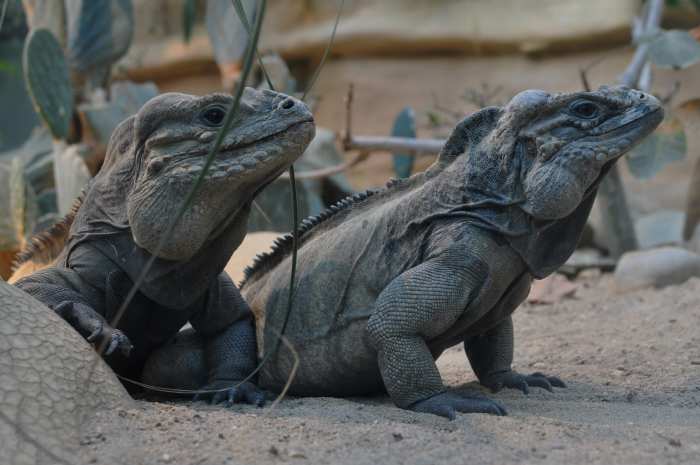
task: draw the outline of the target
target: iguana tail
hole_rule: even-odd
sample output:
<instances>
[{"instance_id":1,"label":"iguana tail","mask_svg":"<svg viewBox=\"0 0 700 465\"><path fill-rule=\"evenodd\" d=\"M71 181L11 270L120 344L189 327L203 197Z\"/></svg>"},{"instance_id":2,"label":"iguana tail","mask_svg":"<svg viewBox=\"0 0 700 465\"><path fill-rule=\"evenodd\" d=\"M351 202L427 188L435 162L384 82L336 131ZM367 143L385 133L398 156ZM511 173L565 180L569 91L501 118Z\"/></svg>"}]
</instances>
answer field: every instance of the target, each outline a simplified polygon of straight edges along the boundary
<instances>
[{"instance_id":1,"label":"iguana tail","mask_svg":"<svg viewBox=\"0 0 700 465\"><path fill-rule=\"evenodd\" d=\"M59 255L63 249L68 239L70 229L78 210L82 204L85 195L84 191L75 201L67 215L63 219L56 223L46 230L39 233L31 238L17 255L12 265L12 274L7 282L13 283L22 278L51 265Z\"/></svg>"}]
</instances>

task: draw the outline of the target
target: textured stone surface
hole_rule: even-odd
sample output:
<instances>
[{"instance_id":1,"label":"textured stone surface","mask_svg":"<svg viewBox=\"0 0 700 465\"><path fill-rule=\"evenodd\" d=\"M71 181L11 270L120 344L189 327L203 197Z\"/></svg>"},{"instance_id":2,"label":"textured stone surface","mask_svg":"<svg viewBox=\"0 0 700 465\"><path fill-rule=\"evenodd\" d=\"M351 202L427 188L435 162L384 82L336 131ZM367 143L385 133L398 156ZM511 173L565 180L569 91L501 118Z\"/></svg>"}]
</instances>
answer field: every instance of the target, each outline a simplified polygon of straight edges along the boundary
<instances>
[{"instance_id":1,"label":"textured stone surface","mask_svg":"<svg viewBox=\"0 0 700 465\"><path fill-rule=\"evenodd\" d=\"M591 0L584 2L573 0L362 0L346 2L334 44L334 52L345 56L389 53L407 55L429 51L453 51L480 55L496 53L533 53L609 46L628 42L630 25L640 6L640 0ZM182 75L184 69L194 70L198 63L214 61L214 53L203 24L198 24L189 43L185 44L182 38L181 0L135 0L135 41L123 63L129 68L150 73L165 69ZM335 20L338 1L274 0L269 2L260 48L279 52L286 58L319 57L325 48Z\"/></svg>"},{"instance_id":2,"label":"textured stone surface","mask_svg":"<svg viewBox=\"0 0 700 465\"><path fill-rule=\"evenodd\" d=\"M683 243L682 232L685 219L685 213L677 210L663 210L642 216L635 221L635 229L640 250L664 245L679 245Z\"/></svg>"},{"instance_id":3,"label":"textured stone surface","mask_svg":"<svg viewBox=\"0 0 700 465\"><path fill-rule=\"evenodd\" d=\"M22 291L0 281L0 447L3 464L14 465L59 463L61 459L74 464L81 424L90 418L97 407L111 407L128 404L131 400L122 386L89 345L72 328L53 312Z\"/></svg>"},{"instance_id":4,"label":"textured stone surface","mask_svg":"<svg viewBox=\"0 0 700 465\"><path fill-rule=\"evenodd\" d=\"M681 248L671 246L627 253L621 257L614 274L615 279L614 286L617 291L623 292L646 287L663 287L674 284L680 284L695 276L700 276L700 255Z\"/></svg>"}]
</instances>

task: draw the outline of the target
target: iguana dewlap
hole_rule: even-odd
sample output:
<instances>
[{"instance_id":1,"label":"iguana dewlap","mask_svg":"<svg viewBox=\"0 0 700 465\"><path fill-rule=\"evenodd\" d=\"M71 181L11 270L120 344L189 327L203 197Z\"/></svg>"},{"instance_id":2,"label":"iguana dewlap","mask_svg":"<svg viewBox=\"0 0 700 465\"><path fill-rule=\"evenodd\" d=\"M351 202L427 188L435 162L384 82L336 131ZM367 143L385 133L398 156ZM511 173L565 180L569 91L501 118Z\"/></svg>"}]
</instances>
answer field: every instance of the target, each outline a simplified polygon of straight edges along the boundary
<instances>
[{"instance_id":1,"label":"iguana dewlap","mask_svg":"<svg viewBox=\"0 0 700 465\"><path fill-rule=\"evenodd\" d=\"M531 89L516 95L504 108L487 107L458 123L435 163L429 169L406 180L391 182L386 188L350 197L316 218L304 221L300 242L294 298L285 335L298 354L299 366L289 392L296 395L343 396L386 391L399 407L451 417L457 412L506 413L502 406L492 400L449 392L442 381L434 360L448 347L463 343L469 361L480 382L493 389L564 386L559 379L541 374L523 375L512 371L513 329L511 314L528 294L532 278L543 278L561 266L574 250L593 203L600 180L619 157L655 129L664 116L660 103L648 94L625 88L602 88L597 91L557 95ZM294 361L291 352L275 343L286 316L291 257L291 238L287 235L275 249L254 263L240 289L256 317L259 358L280 346L261 371L259 382L263 388L280 390L288 380ZM177 346L163 348L149 360L149 376L156 381L165 368L160 360L203 343L192 335L181 335ZM204 367L193 358L190 378Z\"/></svg>"},{"instance_id":2,"label":"iguana dewlap","mask_svg":"<svg viewBox=\"0 0 700 465\"><path fill-rule=\"evenodd\" d=\"M255 338L251 313L234 284L223 271L226 262L245 236L248 215L255 195L291 165L301 155L314 135L314 122L308 107L298 100L275 92L246 89L230 130L225 135L223 142L193 201L168 237L167 230L201 171L233 99L230 95L214 94L201 97L171 93L153 98L134 116L121 123L111 137L104 165L89 185L72 221L65 246L52 265L19 280L15 285L45 303L91 341L106 340L106 361L119 375L140 380L142 366L151 351L175 335L188 321L208 341L204 353L208 370L196 386L211 389L228 388L247 375L255 365ZM156 257L137 293L115 328L109 326L133 285L152 257ZM213 396L218 400L236 400L236 389ZM239 351L234 358L228 350L233 347Z\"/></svg>"}]
</instances>

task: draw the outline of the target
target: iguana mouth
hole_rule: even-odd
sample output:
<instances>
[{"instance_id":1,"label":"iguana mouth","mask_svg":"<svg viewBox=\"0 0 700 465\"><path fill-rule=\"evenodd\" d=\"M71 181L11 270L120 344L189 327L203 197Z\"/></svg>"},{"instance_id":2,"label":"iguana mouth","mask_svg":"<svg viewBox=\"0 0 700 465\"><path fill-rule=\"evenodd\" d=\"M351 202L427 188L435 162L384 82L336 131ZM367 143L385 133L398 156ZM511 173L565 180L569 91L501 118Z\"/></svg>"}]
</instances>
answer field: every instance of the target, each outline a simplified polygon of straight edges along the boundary
<instances>
[{"instance_id":1,"label":"iguana mouth","mask_svg":"<svg viewBox=\"0 0 700 465\"><path fill-rule=\"evenodd\" d=\"M597 159L607 164L617 159L629 151L629 149L655 129L658 124L663 118L664 113L662 108L659 107L647 113L641 114L636 118L628 121L621 125L599 134L591 135L587 135L569 142L562 146L558 152L573 148L575 151L577 143L584 145L580 148L593 154L604 155L603 159Z\"/></svg>"},{"instance_id":2,"label":"iguana mouth","mask_svg":"<svg viewBox=\"0 0 700 465\"><path fill-rule=\"evenodd\" d=\"M262 138L241 144L235 142L231 144L222 146L219 152L225 152L237 149L241 149L250 147L257 144L262 143L269 141L277 136L286 132L295 127L308 123L314 123L314 118L308 118L303 120L295 122L278 131L271 134Z\"/></svg>"},{"instance_id":3,"label":"iguana mouth","mask_svg":"<svg viewBox=\"0 0 700 465\"><path fill-rule=\"evenodd\" d=\"M231 175L242 173L249 169L253 169L261 163L265 163L279 158L284 155L275 151L268 152L264 150L254 151L255 146L263 148L268 144L288 132L304 125L314 124L313 118L303 120L293 123L280 130L261 138L243 144L236 142L222 146L214 159L217 169L224 169L228 166L229 170L226 174ZM189 174L199 171L203 166L210 149L200 149L180 152L150 160L167 164L173 174ZM235 165L228 165L234 161L238 161ZM244 154L238 153L244 151L248 152Z\"/></svg>"}]
</instances>

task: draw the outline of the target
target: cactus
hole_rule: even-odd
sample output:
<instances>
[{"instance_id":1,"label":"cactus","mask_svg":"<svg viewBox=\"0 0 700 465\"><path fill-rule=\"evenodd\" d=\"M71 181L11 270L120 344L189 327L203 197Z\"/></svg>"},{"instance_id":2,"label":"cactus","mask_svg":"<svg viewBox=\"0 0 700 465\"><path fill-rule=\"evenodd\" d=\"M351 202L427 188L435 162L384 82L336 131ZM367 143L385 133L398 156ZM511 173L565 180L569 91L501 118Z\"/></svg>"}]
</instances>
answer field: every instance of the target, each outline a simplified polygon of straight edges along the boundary
<instances>
[{"instance_id":1,"label":"cactus","mask_svg":"<svg viewBox=\"0 0 700 465\"><path fill-rule=\"evenodd\" d=\"M6 256L1 252L10 252L18 250L23 246L27 237L31 235L37 215L36 199L34 193L25 181L22 160L14 157L11 161L0 163L0 211L5 212L0 218L0 254ZM9 264L0 264L0 269L7 269Z\"/></svg>"},{"instance_id":2,"label":"cactus","mask_svg":"<svg viewBox=\"0 0 700 465\"><path fill-rule=\"evenodd\" d=\"M26 40L23 57L23 64L26 82L32 101L37 112L52 134L55 139L67 140L73 111L73 93L67 65L62 49L53 34L47 29L40 28L32 31Z\"/></svg>"},{"instance_id":3,"label":"cactus","mask_svg":"<svg viewBox=\"0 0 700 465\"><path fill-rule=\"evenodd\" d=\"M399 114L395 120L391 135L396 137L416 138L415 115L413 109L409 107L405 107ZM415 160L415 156L410 154L393 153L393 163L396 176L400 178L406 178L410 176L412 172Z\"/></svg>"},{"instance_id":4,"label":"cactus","mask_svg":"<svg viewBox=\"0 0 700 465\"><path fill-rule=\"evenodd\" d=\"M81 100L93 100L97 98L92 94L105 90L108 84L112 65L126 53L131 43L134 27L132 0L65 0L67 35L66 54L76 89L82 96Z\"/></svg>"}]
</instances>

